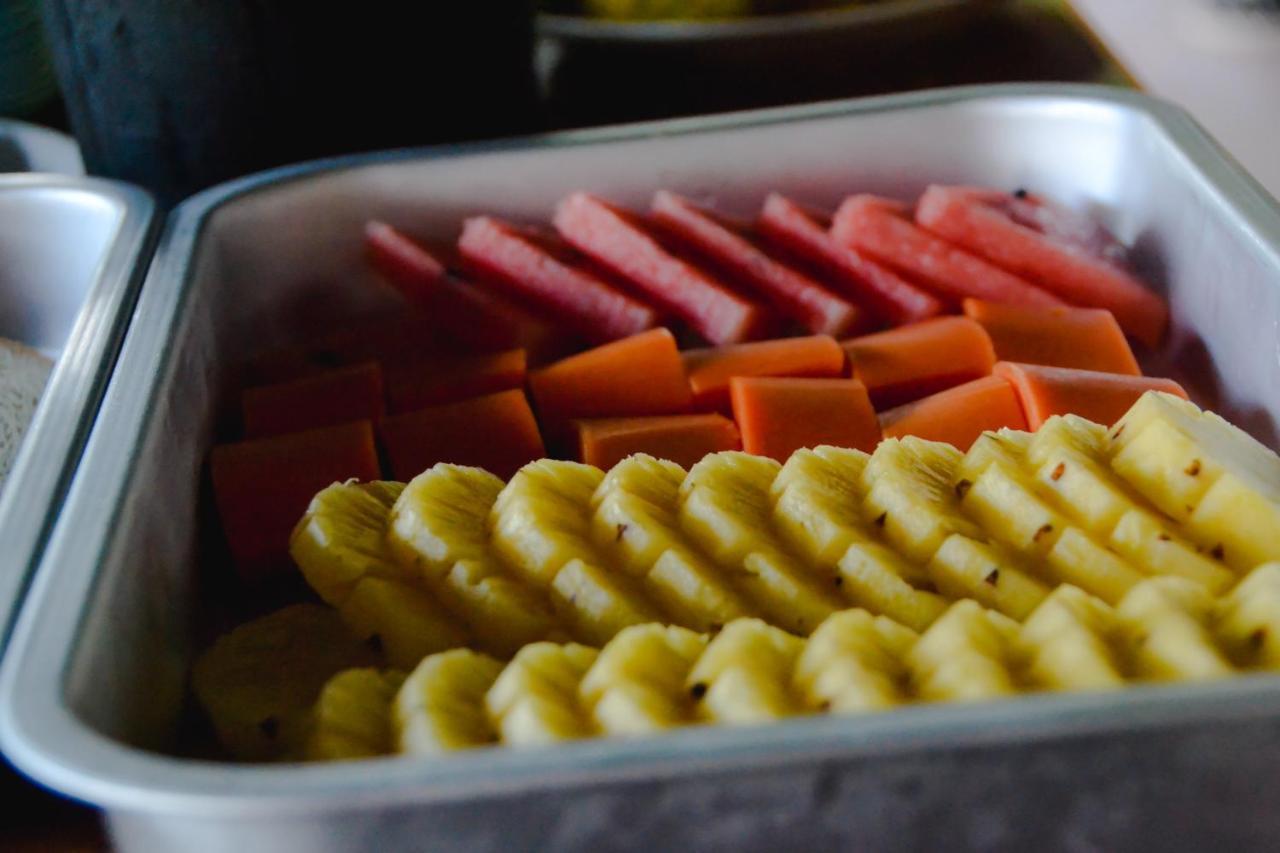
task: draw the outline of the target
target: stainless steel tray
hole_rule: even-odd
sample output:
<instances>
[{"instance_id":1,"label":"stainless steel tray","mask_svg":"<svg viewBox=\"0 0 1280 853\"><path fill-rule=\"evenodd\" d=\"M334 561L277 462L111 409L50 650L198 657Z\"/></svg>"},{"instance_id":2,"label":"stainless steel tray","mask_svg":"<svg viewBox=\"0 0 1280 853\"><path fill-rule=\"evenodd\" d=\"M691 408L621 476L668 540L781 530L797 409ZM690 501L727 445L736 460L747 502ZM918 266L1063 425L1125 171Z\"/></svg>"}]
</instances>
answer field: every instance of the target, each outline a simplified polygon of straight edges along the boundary
<instances>
[{"instance_id":1,"label":"stainless steel tray","mask_svg":"<svg viewBox=\"0 0 1280 853\"><path fill-rule=\"evenodd\" d=\"M153 202L143 191L108 181L38 175L0 175L0 336L15 339L58 359L9 477L0 493L0 653L4 648L10 625L86 440L140 284L153 216Z\"/></svg>"},{"instance_id":2,"label":"stainless steel tray","mask_svg":"<svg viewBox=\"0 0 1280 853\"><path fill-rule=\"evenodd\" d=\"M1199 395L1274 444L1280 406L1280 209L1180 111L1135 94L1091 88L1004 87L954 90L551 136L509 144L363 156L278 171L210 190L178 208L161 240L106 399L0 676L0 742L16 765L49 786L107 808L115 840L126 849L234 850L421 849L661 849L689 845L750 849L1028 847L1099 849L1259 845L1280 836L1280 678L1256 677L1203 686L1143 687L1112 694L1043 696L985 705L922 707L858 718L804 720L756 729L692 729L650 740L585 742L547 750L486 750L438 761L386 760L319 766L238 766L170 757L204 604L196 597L201 466L230 367L258 341L288 342L307 314L352 315L372 307L360 253L361 222L376 215L425 238L452 238L460 216L483 210L518 218L544 217L564 192L585 186L625 203L642 203L655 187L670 187L729 209L749 209L771 188L829 206L851 189L910 194L932 180L1033 187L1103 214L1169 293L1176 329L1162 360L1196 381Z\"/></svg>"}]
</instances>

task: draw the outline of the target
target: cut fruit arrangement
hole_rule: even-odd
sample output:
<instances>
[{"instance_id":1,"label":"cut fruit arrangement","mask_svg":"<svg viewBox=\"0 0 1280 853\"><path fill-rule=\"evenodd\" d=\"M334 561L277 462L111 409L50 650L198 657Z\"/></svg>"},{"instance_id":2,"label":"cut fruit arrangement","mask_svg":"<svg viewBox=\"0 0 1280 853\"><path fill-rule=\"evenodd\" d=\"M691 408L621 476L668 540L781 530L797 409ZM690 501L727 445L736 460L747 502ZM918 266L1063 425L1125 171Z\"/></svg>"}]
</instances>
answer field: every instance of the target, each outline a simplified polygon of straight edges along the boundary
<instances>
[{"instance_id":1,"label":"cut fruit arrangement","mask_svg":"<svg viewBox=\"0 0 1280 853\"><path fill-rule=\"evenodd\" d=\"M1132 682L1206 679L1280 664L1280 458L1227 422L1174 395L1150 391L1111 428L1074 416L1053 416L1035 433L1005 430L983 434L968 451L915 437L885 440L871 453L826 446L794 452L786 463L735 451L711 453L691 468L636 454L605 471L580 463L545 459L530 463L505 482L481 469L439 463L408 483L335 483L317 494L293 535L292 554L324 605L297 605L231 631L198 661L193 684L224 744L240 758L348 758L399 752L432 753L492 743L522 745L598 735L637 734L694 723L750 723L803 714L865 712L916 702L982 699L1038 690L1099 689Z\"/></svg>"},{"instance_id":2,"label":"cut fruit arrangement","mask_svg":"<svg viewBox=\"0 0 1280 853\"><path fill-rule=\"evenodd\" d=\"M457 246L461 275L395 228L373 222L365 234L372 264L407 300L398 316L255 359L241 398L243 440L215 447L209 464L223 532L243 582L303 577L320 603L296 604L236 628L200 657L192 685L224 747L241 760L326 759L644 733L695 723L748 723L811 713L855 713L926 701L969 700L1037 690L1104 688L1135 681L1207 678L1280 664L1280 458L1242 432L1191 403L1175 381L1143 377L1125 334L1153 348L1163 335L1168 311L1125 267L1122 247L1101 227L1032 194L933 186L913 208L888 199L854 195L831 217L773 194L754 223L739 222L662 191L645 216L579 192L558 206L552 232L479 216L466 222Z\"/></svg>"}]
</instances>

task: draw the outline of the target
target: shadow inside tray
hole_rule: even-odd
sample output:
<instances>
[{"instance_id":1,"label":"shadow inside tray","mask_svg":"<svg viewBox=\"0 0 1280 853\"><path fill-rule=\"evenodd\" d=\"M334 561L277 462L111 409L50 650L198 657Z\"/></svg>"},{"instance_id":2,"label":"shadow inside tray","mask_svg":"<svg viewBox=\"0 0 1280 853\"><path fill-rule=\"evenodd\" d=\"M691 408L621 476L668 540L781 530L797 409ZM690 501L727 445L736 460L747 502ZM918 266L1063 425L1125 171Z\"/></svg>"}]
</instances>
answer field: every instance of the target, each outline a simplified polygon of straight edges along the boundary
<instances>
[{"instance_id":1,"label":"shadow inside tray","mask_svg":"<svg viewBox=\"0 0 1280 853\"><path fill-rule=\"evenodd\" d=\"M1091 82L1124 80L1124 73L1069 13L1014 5L969 15L960 21L943 18L919 19L909 26L887 22L853 32L846 30L788 39L745 40L701 45L693 42L567 43L554 45L546 84L550 124L563 127L688 115L954 85L1044 81Z\"/></svg>"}]
</instances>

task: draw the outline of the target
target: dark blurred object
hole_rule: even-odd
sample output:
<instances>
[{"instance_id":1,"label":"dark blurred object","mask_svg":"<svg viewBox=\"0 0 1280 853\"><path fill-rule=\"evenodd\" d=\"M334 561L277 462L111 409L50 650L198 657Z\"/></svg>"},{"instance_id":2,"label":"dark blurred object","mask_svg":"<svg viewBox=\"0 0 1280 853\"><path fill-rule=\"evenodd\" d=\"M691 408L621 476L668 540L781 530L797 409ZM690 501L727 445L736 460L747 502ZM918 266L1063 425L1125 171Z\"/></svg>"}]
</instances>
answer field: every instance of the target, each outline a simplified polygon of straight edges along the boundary
<instances>
[{"instance_id":1,"label":"dark blurred object","mask_svg":"<svg viewBox=\"0 0 1280 853\"><path fill-rule=\"evenodd\" d=\"M10 853L21 853L25 851L95 851L109 849L98 811L36 787L22 777L4 760L0 758L0 802L4 803L4 818L0 823L0 849Z\"/></svg>"},{"instance_id":2,"label":"dark blurred object","mask_svg":"<svg viewBox=\"0 0 1280 853\"><path fill-rule=\"evenodd\" d=\"M36 117L57 99L57 86L39 15L39 0L0 0L0 116L28 118Z\"/></svg>"},{"instance_id":3,"label":"dark blurred object","mask_svg":"<svg viewBox=\"0 0 1280 853\"><path fill-rule=\"evenodd\" d=\"M713 24L629 24L544 16L540 62L554 123L566 126L685 115L953 85L1016 81L1069 81L1132 84L1126 73L1097 42L1066 3L939 0L886 0L861 8Z\"/></svg>"},{"instance_id":4,"label":"dark blurred object","mask_svg":"<svg viewBox=\"0 0 1280 853\"><path fill-rule=\"evenodd\" d=\"M533 0L466 0L444 3L407 3L378 0L352 5L279 0L43 0L46 25L72 126L81 143L88 172L142 184L168 203L216 182L275 165L336 153L519 133L532 127L536 104L532 65Z\"/></svg>"}]
</instances>

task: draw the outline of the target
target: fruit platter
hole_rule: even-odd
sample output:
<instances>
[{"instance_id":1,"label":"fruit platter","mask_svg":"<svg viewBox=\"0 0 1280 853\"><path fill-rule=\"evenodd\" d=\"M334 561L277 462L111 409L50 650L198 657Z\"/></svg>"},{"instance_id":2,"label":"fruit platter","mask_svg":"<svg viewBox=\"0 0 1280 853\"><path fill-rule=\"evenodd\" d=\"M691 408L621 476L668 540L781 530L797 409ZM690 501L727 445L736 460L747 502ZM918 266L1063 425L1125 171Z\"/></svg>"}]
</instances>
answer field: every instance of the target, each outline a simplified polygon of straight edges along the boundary
<instances>
[{"instance_id":1,"label":"fruit platter","mask_svg":"<svg viewBox=\"0 0 1280 853\"><path fill-rule=\"evenodd\" d=\"M1191 766L1231 751L1233 779L1276 759L1267 745L1280 655L1280 482L1271 363L1253 344L1278 301L1277 216L1177 112L1128 93L1043 89L980 89L556 136L529 144L368 157L298 168L216 189L179 209L153 263L114 379L7 661L0 696L0 738L23 769L106 807L116 836L138 846L187 832L194 847L299 844L319 832L353 844L375 831L390 844L496 845L491 826L508 812L577 848L605 842L581 806L641 811L636 839L693 837L705 817L736 838L851 841L850 829L806 818L828 807L908 809L882 787L900 773L950 832L973 830L973 798L995 796L1029 833L1047 808L1117 791L1155 768L1178 730L1201 733L1175 750ZM1207 796L1190 775L1148 805L1164 811ZM40 618L70 605L81 619Z\"/></svg>"}]
</instances>

